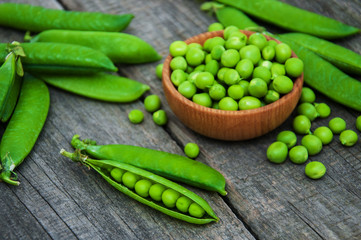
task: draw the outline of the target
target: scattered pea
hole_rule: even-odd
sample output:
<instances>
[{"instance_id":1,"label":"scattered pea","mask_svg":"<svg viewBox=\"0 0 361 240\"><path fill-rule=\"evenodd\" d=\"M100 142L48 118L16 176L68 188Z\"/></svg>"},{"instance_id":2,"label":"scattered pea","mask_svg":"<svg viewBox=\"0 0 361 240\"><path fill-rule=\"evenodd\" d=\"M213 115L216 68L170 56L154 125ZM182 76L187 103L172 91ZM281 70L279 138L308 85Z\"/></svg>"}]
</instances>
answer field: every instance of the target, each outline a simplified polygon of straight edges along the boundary
<instances>
[{"instance_id":1,"label":"scattered pea","mask_svg":"<svg viewBox=\"0 0 361 240\"><path fill-rule=\"evenodd\" d=\"M331 109L327 104L323 103L314 103L316 110L318 113L320 118L327 118L331 113Z\"/></svg>"},{"instance_id":2,"label":"scattered pea","mask_svg":"<svg viewBox=\"0 0 361 240\"><path fill-rule=\"evenodd\" d=\"M301 145L299 145L291 148L289 152L289 157L292 162L296 164L302 164L306 162L308 158L308 152L307 148Z\"/></svg>"},{"instance_id":3,"label":"scattered pea","mask_svg":"<svg viewBox=\"0 0 361 240\"><path fill-rule=\"evenodd\" d=\"M167 124L168 120L166 112L163 110L159 110L153 113L153 120L157 125L162 126L166 124Z\"/></svg>"},{"instance_id":4,"label":"scattered pea","mask_svg":"<svg viewBox=\"0 0 361 240\"><path fill-rule=\"evenodd\" d=\"M144 106L146 110L146 111L151 112L151 113L156 111L160 109L161 105L161 101L159 97L156 95L150 95L146 97L144 101Z\"/></svg>"},{"instance_id":5,"label":"scattered pea","mask_svg":"<svg viewBox=\"0 0 361 240\"><path fill-rule=\"evenodd\" d=\"M276 141L269 146L267 150L267 157L270 162L277 163L282 163L286 160L288 153L288 149L286 144L282 142L278 141Z\"/></svg>"},{"instance_id":6,"label":"scattered pea","mask_svg":"<svg viewBox=\"0 0 361 240\"><path fill-rule=\"evenodd\" d=\"M296 133L301 134L308 134L310 133L311 123L308 117L307 117L303 115L299 115L295 117L293 121L293 129L294 129Z\"/></svg>"},{"instance_id":7,"label":"scattered pea","mask_svg":"<svg viewBox=\"0 0 361 240\"><path fill-rule=\"evenodd\" d=\"M330 128L329 128L325 126L322 126L315 129L316 130L312 133L316 136L321 140L323 145L326 145L330 143L333 139L333 134Z\"/></svg>"},{"instance_id":8,"label":"scattered pea","mask_svg":"<svg viewBox=\"0 0 361 240\"><path fill-rule=\"evenodd\" d=\"M311 161L313 162L308 163L305 168L305 172L306 176L307 176L312 179L319 179L325 175L326 171L326 167L320 162L316 161Z\"/></svg>"},{"instance_id":9,"label":"scattered pea","mask_svg":"<svg viewBox=\"0 0 361 240\"><path fill-rule=\"evenodd\" d=\"M307 149L308 153L310 156L318 154L322 149L322 141L317 136L313 135L307 135L302 138L301 143Z\"/></svg>"},{"instance_id":10,"label":"scattered pea","mask_svg":"<svg viewBox=\"0 0 361 240\"><path fill-rule=\"evenodd\" d=\"M361 133L361 116L358 116L356 120L356 129L360 131Z\"/></svg>"},{"instance_id":11,"label":"scattered pea","mask_svg":"<svg viewBox=\"0 0 361 240\"><path fill-rule=\"evenodd\" d=\"M196 158L199 154L199 150L200 152L198 145L195 143L187 143L184 148L184 151L186 155L190 158Z\"/></svg>"},{"instance_id":12,"label":"scattered pea","mask_svg":"<svg viewBox=\"0 0 361 240\"><path fill-rule=\"evenodd\" d=\"M156 76L160 79L162 79L163 63L157 65L155 70L156 74Z\"/></svg>"},{"instance_id":13,"label":"scattered pea","mask_svg":"<svg viewBox=\"0 0 361 240\"><path fill-rule=\"evenodd\" d=\"M319 115L319 114L316 109L314 105L310 103L306 102L305 102L298 105L297 110L298 114L303 115L304 115L310 119L310 121L314 121Z\"/></svg>"},{"instance_id":14,"label":"scattered pea","mask_svg":"<svg viewBox=\"0 0 361 240\"><path fill-rule=\"evenodd\" d=\"M339 117L336 117L330 120L328 125L331 130L334 134L339 134L346 129L346 121Z\"/></svg>"},{"instance_id":15,"label":"scattered pea","mask_svg":"<svg viewBox=\"0 0 361 240\"><path fill-rule=\"evenodd\" d=\"M313 90L307 87L303 87L302 90L300 99L300 103L306 102L311 103L315 102L316 96Z\"/></svg>"},{"instance_id":16,"label":"scattered pea","mask_svg":"<svg viewBox=\"0 0 361 240\"><path fill-rule=\"evenodd\" d=\"M357 142L358 140L358 136L355 131L351 130L346 130L342 131L339 137L341 144L348 147L350 146L354 146Z\"/></svg>"},{"instance_id":17,"label":"scattered pea","mask_svg":"<svg viewBox=\"0 0 361 240\"><path fill-rule=\"evenodd\" d=\"M144 118L144 115L142 111L137 109L134 109L129 112L128 117L131 123L138 124L142 122Z\"/></svg>"},{"instance_id":18,"label":"scattered pea","mask_svg":"<svg viewBox=\"0 0 361 240\"><path fill-rule=\"evenodd\" d=\"M286 144L288 149L289 149L296 145L297 141L297 137L295 133L291 131L287 130L280 132L277 136L277 141L278 141L282 142Z\"/></svg>"}]
</instances>

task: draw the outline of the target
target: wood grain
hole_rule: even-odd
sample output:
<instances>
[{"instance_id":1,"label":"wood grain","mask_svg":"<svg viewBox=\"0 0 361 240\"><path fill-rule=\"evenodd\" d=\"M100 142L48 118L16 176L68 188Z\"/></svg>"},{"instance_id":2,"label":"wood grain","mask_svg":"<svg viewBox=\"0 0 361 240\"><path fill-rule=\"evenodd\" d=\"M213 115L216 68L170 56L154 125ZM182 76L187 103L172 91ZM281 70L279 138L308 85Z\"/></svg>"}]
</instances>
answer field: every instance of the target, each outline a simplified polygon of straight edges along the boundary
<instances>
[{"instance_id":1,"label":"wood grain","mask_svg":"<svg viewBox=\"0 0 361 240\"><path fill-rule=\"evenodd\" d=\"M159 127L152 122L151 115L144 110L142 100L127 104L106 103L81 97L50 87L51 102L49 115L43 131L32 152L17 171L22 184L17 188L0 183L0 239L215 239L360 239L361 232L361 143L349 149L342 146L336 136L332 143L323 147L321 153L309 159L324 162L328 171L322 180L316 181L305 178L303 165L294 165L289 161L279 166L268 162L265 156L266 148L273 142L280 131L291 129L292 117L275 130L261 137L249 141L227 142L212 139L199 135L183 125L172 112L166 102L161 83L154 74L155 66L160 62L138 65L119 65L120 74L152 86L149 94L159 94L170 121L166 127ZM95 173L60 156L58 152L62 148L71 150L69 140L76 133L85 138L94 138L99 144L122 143L182 154L185 143L194 142L200 146L201 154L197 159L219 170L226 177L228 196L222 198L218 195L197 189L190 188L207 200L221 219L219 223L202 226L196 226L178 221L145 206L117 192ZM171 42L185 39L206 31L208 25L216 19L199 10L200 1L152 0L62 0L58 2L54 0L18 0L10 2L25 2L53 8L83 11L98 11L112 13L134 13L135 18L125 32L138 36L152 44L164 59L168 54L168 47ZM296 6L328 16L361 28L361 1L322 0L308 1L282 0ZM312 130L327 123L333 117L340 116L346 120L348 128L355 130L354 121L360 113L333 102L318 93L316 101L328 103L333 112L328 119L318 119L312 123ZM0 27L1 42L22 41L24 32ZM335 42L361 54L361 36L357 35ZM145 121L139 125L132 125L127 118L127 113L135 107L145 112ZM269 30L281 32L282 30L266 25ZM0 126L1 135L5 126Z\"/></svg>"}]
</instances>

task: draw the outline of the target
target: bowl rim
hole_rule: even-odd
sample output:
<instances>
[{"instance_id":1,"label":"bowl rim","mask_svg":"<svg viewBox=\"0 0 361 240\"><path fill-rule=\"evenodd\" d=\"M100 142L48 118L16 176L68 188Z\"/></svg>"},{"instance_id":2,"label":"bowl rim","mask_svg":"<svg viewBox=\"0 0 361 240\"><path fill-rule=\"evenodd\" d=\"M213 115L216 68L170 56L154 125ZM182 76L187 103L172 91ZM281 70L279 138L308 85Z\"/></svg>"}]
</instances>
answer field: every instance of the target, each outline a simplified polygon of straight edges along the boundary
<instances>
[{"instance_id":1,"label":"bowl rim","mask_svg":"<svg viewBox=\"0 0 361 240\"><path fill-rule=\"evenodd\" d=\"M180 94L170 79L171 72L170 65L170 61L174 58L169 54L166 58L163 65L162 78L163 91L167 87L171 91L173 96L189 107L198 109L204 112L212 113L218 115L226 115L230 117L239 117L249 115L255 113L267 112L277 108L280 104L285 103L296 94L298 88L303 86L304 80L304 71L300 76L293 80L294 85L292 90L273 103L267 104L258 108L245 110L236 110L236 111L216 109L208 107L203 106L196 103ZM194 42L199 38L204 37L207 39L218 36L223 37L224 30L219 30L221 31L206 32L196 35L184 40L188 45ZM266 37L267 41L271 40L275 40L278 44L282 42L270 36L260 33ZM248 37L252 34L257 33L252 31L244 30L240 30L240 32L245 33ZM291 57L298 58L292 49L292 53Z\"/></svg>"}]
</instances>

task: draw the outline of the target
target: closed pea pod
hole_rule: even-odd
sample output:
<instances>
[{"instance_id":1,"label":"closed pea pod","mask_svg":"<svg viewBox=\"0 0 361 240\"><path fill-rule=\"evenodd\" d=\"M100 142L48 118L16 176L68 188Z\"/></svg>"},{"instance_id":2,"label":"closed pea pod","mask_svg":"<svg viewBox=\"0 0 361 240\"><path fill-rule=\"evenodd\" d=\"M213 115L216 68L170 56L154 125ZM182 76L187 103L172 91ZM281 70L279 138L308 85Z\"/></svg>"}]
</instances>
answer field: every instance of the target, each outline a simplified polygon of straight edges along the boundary
<instances>
[{"instance_id":1,"label":"closed pea pod","mask_svg":"<svg viewBox=\"0 0 361 240\"><path fill-rule=\"evenodd\" d=\"M78 149L84 150L88 154L93 157L99 159L109 159L133 165L155 173L173 180L181 182L207 190L219 192L223 196L227 194L225 190L225 179L218 171L200 162L178 155L151 149L135 146L116 144L118 145L95 145L87 144L80 140L78 135L75 135L71 142L72 146Z\"/></svg>"},{"instance_id":2,"label":"closed pea pod","mask_svg":"<svg viewBox=\"0 0 361 240\"><path fill-rule=\"evenodd\" d=\"M22 162L31 151L41 131L46 119L48 112L50 99L49 98L49 92L45 83L29 75L25 75L17 105L2 137L0 146L1 160L4 169L8 171L2 171L0 175L0 179L10 184L17 185L20 183L11 176L15 167L21 164Z\"/></svg>"},{"instance_id":3,"label":"closed pea pod","mask_svg":"<svg viewBox=\"0 0 361 240\"><path fill-rule=\"evenodd\" d=\"M40 73L35 75L50 85L54 86L67 91L83 96L99 100L111 102L131 102L140 98L144 93L150 89L148 85L126 78L105 73L99 73L92 75L56 75L42 74Z\"/></svg>"},{"instance_id":4,"label":"closed pea pod","mask_svg":"<svg viewBox=\"0 0 361 240\"><path fill-rule=\"evenodd\" d=\"M30 72L73 73L87 74L102 71L117 71L117 69L108 57L100 52L87 47L77 45L61 43L23 43L19 46L23 47L26 57L22 59L24 69ZM5 44L0 44L0 62L4 62L7 53L6 49L7 45Z\"/></svg>"},{"instance_id":5,"label":"closed pea pod","mask_svg":"<svg viewBox=\"0 0 361 240\"><path fill-rule=\"evenodd\" d=\"M39 6L33 6L28 4L6 3L2 3L0 6L0 25L34 32L38 32L50 29L67 29L89 31L107 31L116 32L121 31L127 27L133 18L134 16L131 14L116 15L97 12L87 12L67 11L55 9L49 9Z\"/></svg>"},{"instance_id":6,"label":"closed pea pod","mask_svg":"<svg viewBox=\"0 0 361 240\"><path fill-rule=\"evenodd\" d=\"M96 171L109 183L118 190L130 197L136 200L161 212L173 217L190 223L199 224L206 224L214 221L218 221L218 218L210 206L203 198L183 187L169 180L140 168L127 164L112 160L96 160L88 158L88 157L77 152L72 154L65 151L66 150L61 150L61 154L77 162L80 162L85 165L92 168ZM177 210L167 207L165 203L162 204L151 198L141 196L134 191L119 183L113 180L106 169L110 168L119 168L136 175L141 178L161 185L168 189L162 192L162 196L167 190L174 192L180 196L184 196L192 200L192 202L198 204L207 214L203 216L192 216L191 213L187 214Z\"/></svg>"},{"instance_id":7,"label":"closed pea pod","mask_svg":"<svg viewBox=\"0 0 361 240\"><path fill-rule=\"evenodd\" d=\"M63 30L48 30L38 34L38 35L31 39L31 42L53 42L73 44L80 45L100 51L110 58L115 63L124 63L133 64L151 62L159 60L161 57L151 45L136 36L124 33L103 32L85 31Z\"/></svg>"},{"instance_id":8,"label":"closed pea pod","mask_svg":"<svg viewBox=\"0 0 361 240\"><path fill-rule=\"evenodd\" d=\"M258 0L216 0L219 2L232 6L245 12L245 13L288 30L307 33L324 38L340 38L358 33L359 29L342 23L336 20L301 9L280 1Z\"/></svg>"},{"instance_id":9,"label":"closed pea pod","mask_svg":"<svg viewBox=\"0 0 361 240\"><path fill-rule=\"evenodd\" d=\"M16 64L16 56L14 53L11 53L7 56L6 60L0 69L0 116L1 116L6 106L6 103L12 87L15 81L16 75L15 62Z\"/></svg>"}]
</instances>

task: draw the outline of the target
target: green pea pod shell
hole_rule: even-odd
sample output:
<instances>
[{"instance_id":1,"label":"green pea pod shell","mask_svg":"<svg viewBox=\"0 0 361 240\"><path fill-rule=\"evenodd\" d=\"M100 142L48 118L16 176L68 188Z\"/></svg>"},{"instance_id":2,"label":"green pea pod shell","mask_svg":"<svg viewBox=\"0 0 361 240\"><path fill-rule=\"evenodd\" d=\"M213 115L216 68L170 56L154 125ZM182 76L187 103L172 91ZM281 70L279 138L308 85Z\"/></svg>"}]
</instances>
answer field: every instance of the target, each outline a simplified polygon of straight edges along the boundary
<instances>
[{"instance_id":1,"label":"green pea pod shell","mask_svg":"<svg viewBox=\"0 0 361 240\"><path fill-rule=\"evenodd\" d=\"M162 58L150 44L136 36L124 33L104 32L84 31L62 30L48 30L38 34L38 35L31 39L31 42L53 42L75 44L93 48L103 53L111 59L115 63L121 63L134 64L151 62L156 61Z\"/></svg>"},{"instance_id":2,"label":"green pea pod shell","mask_svg":"<svg viewBox=\"0 0 361 240\"><path fill-rule=\"evenodd\" d=\"M361 75L361 55L341 46L320 38L306 34L300 33L286 33L279 36L284 39L289 39L293 41L302 46L307 48L339 68L345 72L353 74Z\"/></svg>"},{"instance_id":3,"label":"green pea pod shell","mask_svg":"<svg viewBox=\"0 0 361 240\"><path fill-rule=\"evenodd\" d=\"M147 85L137 81L122 77L105 73L98 73L93 75L60 75L38 74L35 75L50 85L57 87L66 91L86 97L109 102L120 102L125 103L134 101L140 98L144 93L151 88Z\"/></svg>"},{"instance_id":4,"label":"green pea pod shell","mask_svg":"<svg viewBox=\"0 0 361 240\"><path fill-rule=\"evenodd\" d=\"M39 6L33 6L28 4L8 3L2 3L0 6L0 25L13 28L35 32L38 32L50 29L64 29L90 31L105 31L116 32L121 31L126 28L134 17L132 14L128 14L116 15L97 12L86 12L68 11L56 9L49 9Z\"/></svg>"},{"instance_id":5,"label":"green pea pod shell","mask_svg":"<svg viewBox=\"0 0 361 240\"><path fill-rule=\"evenodd\" d=\"M215 11L217 19L224 27L227 27L232 25L238 27L239 29L248 30L260 29L260 26L257 24L241 11L235 8L227 6L223 6L225 7L217 8Z\"/></svg>"},{"instance_id":6,"label":"green pea pod shell","mask_svg":"<svg viewBox=\"0 0 361 240\"><path fill-rule=\"evenodd\" d=\"M7 57L3 65L1 66L0 71L0 115L1 117L6 107L6 103L11 91L11 89L14 84L16 76L16 68L15 70L16 64L16 57L17 59L16 54L11 52Z\"/></svg>"},{"instance_id":7,"label":"green pea pod shell","mask_svg":"<svg viewBox=\"0 0 361 240\"><path fill-rule=\"evenodd\" d=\"M91 159L84 155L76 153L69 153L64 150L61 150L61 154L75 161L79 161L95 170L109 183L119 191L136 200L161 212L173 217L190 223L199 224L204 224L219 220L210 206L203 198L183 187L169 180L140 168L127 164L112 160L97 160ZM198 218L167 208L160 204L147 198L142 197L123 185L113 180L106 169L111 169L114 168L119 168L123 170L131 172L137 175L150 180L155 183L159 183L167 187L176 191L194 201L204 209L208 216L202 218Z\"/></svg>"},{"instance_id":8,"label":"green pea pod shell","mask_svg":"<svg viewBox=\"0 0 361 240\"><path fill-rule=\"evenodd\" d=\"M10 184L17 185L20 183L12 176L14 168L21 164L33 148L46 120L50 102L49 92L45 83L31 76L26 74L23 81L18 102L9 122L2 137L0 145L0 152L1 162L3 170L0 174L0 179Z\"/></svg>"},{"instance_id":9,"label":"green pea pod shell","mask_svg":"<svg viewBox=\"0 0 361 240\"><path fill-rule=\"evenodd\" d=\"M26 57L22 58L22 62L25 70L29 72L72 73L79 74L88 74L101 71L117 71L117 69L109 58L102 53L93 49L86 47L72 44L58 43L22 43L21 46L25 53ZM7 52L7 44L0 44L0 62L4 62Z\"/></svg>"},{"instance_id":10,"label":"green pea pod shell","mask_svg":"<svg viewBox=\"0 0 361 240\"><path fill-rule=\"evenodd\" d=\"M304 80L306 84L333 100L343 105L354 109L361 112L361 82L349 76L330 63L308 49L287 38L283 38L279 36L279 40L288 44L296 54L304 63Z\"/></svg>"},{"instance_id":11,"label":"green pea pod shell","mask_svg":"<svg viewBox=\"0 0 361 240\"><path fill-rule=\"evenodd\" d=\"M346 37L361 32L358 28L344 24L334 19L323 16L288 4L281 1L259 0L217 0L217 1L236 8L239 9L245 13L262 20L291 31L307 33L316 36L327 39L333 39Z\"/></svg>"},{"instance_id":12,"label":"green pea pod shell","mask_svg":"<svg viewBox=\"0 0 361 240\"><path fill-rule=\"evenodd\" d=\"M172 180L181 182L210 191L216 191L224 196L228 193L225 190L225 179L221 173L214 169L200 162L192 160L183 156L156 150L136 146L115 144L113 145L94 145L86 143L80 140L78 135L75 135L71 142L72 146L77 149L84 150L89 155L98 159L107 159L129 164L141 168Z\"/></svg>"}]
</instances>

